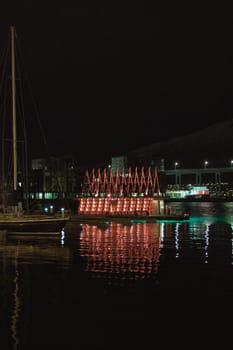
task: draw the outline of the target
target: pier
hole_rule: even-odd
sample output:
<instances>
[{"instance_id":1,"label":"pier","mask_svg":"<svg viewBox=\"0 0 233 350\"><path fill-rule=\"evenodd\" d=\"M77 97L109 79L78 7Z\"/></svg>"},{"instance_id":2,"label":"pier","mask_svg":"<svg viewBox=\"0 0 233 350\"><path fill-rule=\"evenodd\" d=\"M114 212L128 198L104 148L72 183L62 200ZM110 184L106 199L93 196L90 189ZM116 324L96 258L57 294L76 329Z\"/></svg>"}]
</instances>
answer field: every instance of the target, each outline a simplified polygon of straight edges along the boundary
<instances>
[{"instance_id":1,"label":"pier","mask_svg":"<svg viewBox=\"0 0 233 350\"><path fill-rule=\"evenodd\" d=\"M232 182L233 167L229 167L213 168L203 167L205 168L195 168L187 169L177 168L169 170L165 170L166 181L170 184L170 183L178 185L183 185L189 183L196 184L209 183L209 182L213 183L218 184L225 181L230 179Z\"/></svg>"}]
</instances>

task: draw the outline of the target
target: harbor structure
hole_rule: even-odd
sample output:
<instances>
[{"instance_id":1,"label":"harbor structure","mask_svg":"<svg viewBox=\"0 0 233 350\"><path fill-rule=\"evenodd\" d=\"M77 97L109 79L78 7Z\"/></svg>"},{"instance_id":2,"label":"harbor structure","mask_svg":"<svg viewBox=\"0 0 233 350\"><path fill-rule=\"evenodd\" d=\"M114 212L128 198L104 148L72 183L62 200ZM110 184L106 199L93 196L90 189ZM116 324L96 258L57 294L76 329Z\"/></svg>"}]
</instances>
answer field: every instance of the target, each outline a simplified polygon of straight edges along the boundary
<instances>
[{"instance_id":1,"label":"harbor structure","mask_svg":"<svg viewBox=\"0 0 233 350\"><path fill-rule=\"evenodd\" d=\"M100 168L96 169L98 170L92 169L91 173L87 170L84 178L81 195L79 199L78 212L79 215L97 215L101 216L106 215L119 215L123 216L132 215L140 216L145 215L156 215L164 213L164 200L160 188L157 168L148 167L147 169L135 167L133 170L131 167L127 170L123 167L120 173L117 167L114 174L112 168L108 168L104 168L102 172Z\"/></svg>"}]
</instances>

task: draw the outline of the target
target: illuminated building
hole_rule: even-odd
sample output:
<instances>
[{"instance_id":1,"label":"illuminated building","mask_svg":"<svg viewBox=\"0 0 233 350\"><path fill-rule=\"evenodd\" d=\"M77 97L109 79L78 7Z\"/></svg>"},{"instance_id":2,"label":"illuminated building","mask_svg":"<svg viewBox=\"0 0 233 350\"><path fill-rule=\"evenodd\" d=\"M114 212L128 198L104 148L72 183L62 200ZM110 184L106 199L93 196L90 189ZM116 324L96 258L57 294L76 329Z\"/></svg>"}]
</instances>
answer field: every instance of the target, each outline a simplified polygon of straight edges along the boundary
<instances>
[{"instance_id":1,"label":"illuminated building","mask_svg":"<svg viewBox=\"0 0 233 350\"><path fill-rule=\"evenodd\" d=\"M145 171L143 166L140 170L137 167L134 169L129 168L126 172L123 167L120 173L116 167L114 175L111 166L101 172L100 167L97 171L93 169L90 174L87 169L82 186L82 192L79 201L78 213L82 215L104 215L108 214L115 215L151 215L160 214L164 209L164 205L160 190L157 168L151 169L150 167Z\"/></svg>"}]
</instances>

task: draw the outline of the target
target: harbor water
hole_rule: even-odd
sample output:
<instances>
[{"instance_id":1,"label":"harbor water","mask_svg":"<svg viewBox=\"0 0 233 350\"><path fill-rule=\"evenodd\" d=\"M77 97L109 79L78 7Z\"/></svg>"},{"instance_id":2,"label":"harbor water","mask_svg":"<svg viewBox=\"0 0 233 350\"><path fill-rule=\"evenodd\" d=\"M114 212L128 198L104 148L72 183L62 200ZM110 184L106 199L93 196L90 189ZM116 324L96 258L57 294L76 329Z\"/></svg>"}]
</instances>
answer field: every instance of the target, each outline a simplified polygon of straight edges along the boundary
<instances>
[{"instance_id":1,"label":"harbor water","mask_svg":"<svg viewBox=\"0 0 233 350\"><path fill-rule=\"evenodd\" d=\"M91 346L95 349L132 349L137 346L148 346L184 345L188 348L192 345L208 346L213 345L221 346L226 345L232 346L233 276L233 203L191 202L172 202L171 207L174 212L185 211L190 212L191 217L188 221L147 223L138 221L121 224L108 222L98 223L69 223L59 236L22 236L0 233L0 342L2 350L21 349L25 350L46 349L85 349Z\"/></svg>"}]
</instances>

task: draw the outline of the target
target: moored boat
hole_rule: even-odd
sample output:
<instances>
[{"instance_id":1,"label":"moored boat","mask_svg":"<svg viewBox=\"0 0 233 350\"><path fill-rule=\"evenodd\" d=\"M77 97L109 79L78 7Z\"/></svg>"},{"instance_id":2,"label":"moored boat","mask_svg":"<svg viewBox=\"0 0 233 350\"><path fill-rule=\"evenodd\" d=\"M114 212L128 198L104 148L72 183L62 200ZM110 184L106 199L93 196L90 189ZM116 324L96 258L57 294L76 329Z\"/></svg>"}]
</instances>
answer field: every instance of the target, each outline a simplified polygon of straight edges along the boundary
<instances>
[{"instance_id":1,"label":"moored boat","mask_svg":"<svg viewBox=\"0 0 233 350\"><path fill-rule=\"evenodd\" d=\"M60 233L69 219L62 211L61 216L48 216L43 213L36 215L25 214L27 211L22 204L24 200L22 196L23 191L26 195L25 203L28 199L28 144L25 120L22 118L21 123L17 122L16 106L20 103L16 103L16 82L20 81L18 87L22 85L20 73L17 77L16 60L16 45L15 41L17 37L15 29L12 25L10 28L10 35L9 46L6 52L4 72L1 74L2 80L0 85L1 89L0 94L0 99L2 104L9 100L12 102L10 111L8 111L8 103L1 108L1 120L3 125L1 125L2 138L1 147L1 182L0 180L1 190L0 197L1 201L0 210L1 208L0 219L0 230L5 230L8 232L55 232ZM20 160L19 153L20 143L23 151L21 168L20 170L18 164ZM17 135L18 125L23 125L23 129L21 137ZM10 100L7 93L10 91ZM18 110L24 110L23 107ZM8 149L5 145L9 145ZM10 118L7 117L9 113Z\"/></svg>"},{"instance_id":2,"label":"moored boat","mask_svg":"<svg viewBox=\"0 0 233 350\"><path fill-rule=\"evenodd\" d=\"M69 219L68 217L60 217L41 215L24 215L20 217L15 216L11 215L0 215L0 230L5 230L12 233L19 232L28 233L45 232L53 232L59 234L66 224Z\"/></svg>"}]
</instances>

